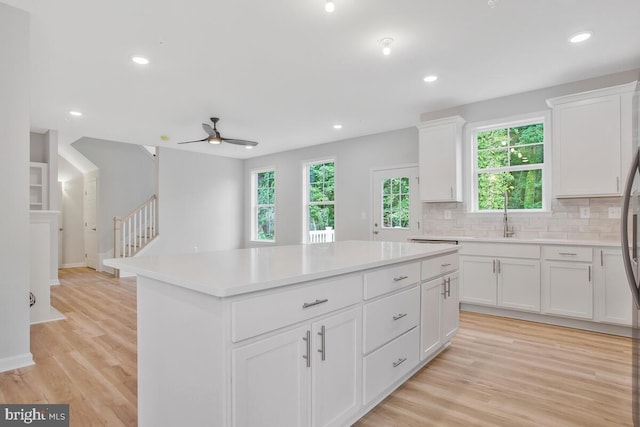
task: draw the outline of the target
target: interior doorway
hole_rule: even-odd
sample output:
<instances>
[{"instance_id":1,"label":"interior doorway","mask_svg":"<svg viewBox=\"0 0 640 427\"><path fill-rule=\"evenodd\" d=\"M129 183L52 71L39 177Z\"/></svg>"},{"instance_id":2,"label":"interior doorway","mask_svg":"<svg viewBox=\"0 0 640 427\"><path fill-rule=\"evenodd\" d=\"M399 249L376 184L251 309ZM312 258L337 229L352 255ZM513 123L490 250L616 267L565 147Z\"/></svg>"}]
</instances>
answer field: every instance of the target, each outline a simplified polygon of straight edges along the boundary
<instances>
[{"instance_id":1,"label":"interior doorway","mask_svg":"<svg viewBox=\"0 0 640 427\"><path fill-rule=\"evenodd\" d=\"M97 245L98 241L97 236L97 186L98 176L97 171L85 174L84 197L84 241L85 259L87 267L97 269Z\"/></svg>"}]
</instances>

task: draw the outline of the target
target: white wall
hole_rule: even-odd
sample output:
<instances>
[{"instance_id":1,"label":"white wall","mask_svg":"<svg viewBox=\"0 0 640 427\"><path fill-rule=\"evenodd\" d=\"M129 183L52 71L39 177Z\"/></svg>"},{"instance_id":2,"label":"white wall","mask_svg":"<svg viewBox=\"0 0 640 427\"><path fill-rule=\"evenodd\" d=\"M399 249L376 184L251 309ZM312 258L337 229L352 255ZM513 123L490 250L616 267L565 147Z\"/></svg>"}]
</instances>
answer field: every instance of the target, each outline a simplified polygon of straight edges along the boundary
<instances>
[{"instance_id":1,"label":"white wall","mask_svg":"<svg viewBox=\"0 0 640 427\"><path fill-rule=\"evenodd\" d=\"M58 180L62 182L61 213L62 211L62 242L61 263L63 268L66 267L85 265L84 253L83 218L83 194L84 178L82 173L62 157L58 158Z\"/></svg>"},{"instance_id":2,"label":"white wall","mask_svg":"<svg viewBox=\"0 0 640 427\"><path fill-rule=\"evenodd\" d=\"M136 145L89 138L82 138L72 144L74 148L84 155L99 168L98 193L98 220L98 252L111 254L113 249L113 217L127 215L157 192L157 164L155 159L151 156L140 146Z\"/></svg>"},{"instance_id":3,"label":"white wall","mask_svg":"<svg viewBox=\"0 0 640 427\"><path fill-rule=\"evenodd\" d=\"M398 166L418 163L418 135L416 127L329 143L246 160L244 173L245 177L245 244L249 246L257 244L250 241L251 170L267 167L275 167L276 173L276 245L302 243L302 195L303 163L310 160L335 158L336 188L335 228L337 240L369 240L371 236L371 170L391 166Z\"/></svg>"},{"instance_id":4,"label":"white wall","mask_svg":"<svg viewBox=\"0 0 640 427\"><path fill-rule=\"evenodd\" d=\"M164 148L160 148L158 153L159 219L159 241L144 253L150 255L194 252L196 247L201 251L234 249L242 247L243 227L243 162L240 160Z\"/></svg>"},{"instance_id":5,"label":"white wall","mask_svg":"<svg viewBox=\"0 0 640 427\"><path fill-rule=\"evenodd\" d=\"M28 173L29 155L29 77L30 73L29 56L29 15L0 2L0 87L0 144L3 162L0 172L1 191L0 196L0 237L3 243L0 248L0 371L11 369L27 365L32 363L29 340L29 306L28 302L29 282L29 200L28 195L29 177Z\"/></svg>"}]
</instances>

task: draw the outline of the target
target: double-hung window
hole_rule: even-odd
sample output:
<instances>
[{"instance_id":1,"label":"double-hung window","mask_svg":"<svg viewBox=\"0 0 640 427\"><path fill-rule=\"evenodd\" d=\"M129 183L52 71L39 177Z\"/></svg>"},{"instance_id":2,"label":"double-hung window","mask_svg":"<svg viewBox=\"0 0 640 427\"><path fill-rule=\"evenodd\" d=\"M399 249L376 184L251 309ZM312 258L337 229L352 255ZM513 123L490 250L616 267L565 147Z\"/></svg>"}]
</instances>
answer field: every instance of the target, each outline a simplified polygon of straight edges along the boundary
<instances>
[{"instance_id":1,"label":"double-hung window","mask_svg":"<svg viewBox=\"0 0 640 427\"><path fill-rule=\"evenodd\" d=\"M547 118L546 113L535 117L479 126L471 126L471 134L472 154L472 211L479 212L495 211L504 209L505 191L508 196L508 208L512 210L533 211L547 210L548 196L545 183L547 179L546 168Z\"/></svg>"},{"instance_id":2,"label":"double-hung window","mask_svg":"<svg viewBox=\"0 0 640 427\"><path fill-rule=\"evenodd\" d=\"M271 242L275 241L275 217L276 213L275 206L275 170L269 170L253 171L252 176L252 240L259 241L267 241Z\"/></svg>"},{"instance_id":3,"label":"double-hung window","mask_svg":"<svg viewBox=\"0 0 640 427\"><path fill-rule=\"evenodd\" d=\"M304 169L304 198L303 241L307 243L314 243L331 242L335 240L335 163L333 159L306 163Z\"/></svg>"}]
</instances>

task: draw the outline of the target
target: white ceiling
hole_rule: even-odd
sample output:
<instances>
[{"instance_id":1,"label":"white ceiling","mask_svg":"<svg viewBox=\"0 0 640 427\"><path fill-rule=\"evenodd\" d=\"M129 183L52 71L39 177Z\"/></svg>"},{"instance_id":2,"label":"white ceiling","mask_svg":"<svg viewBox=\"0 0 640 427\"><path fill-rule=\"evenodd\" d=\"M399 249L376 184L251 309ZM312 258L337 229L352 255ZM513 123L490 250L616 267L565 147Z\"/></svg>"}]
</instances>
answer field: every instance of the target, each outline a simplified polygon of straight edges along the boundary
<instances>
[{"instance_id":1,"label":"white ceiling","mask_svg":"<svg viewBox=\"0 0 640 427\"><path fill-rule=\"evenodd\" d=\"M31 130L58 129L62 146L84 136L140 144L177 147L176 142L206 137L200 126L212 116L219 116L222 136L260 141L253 151L230 145L188 144L179 148L239 158L252 157L332 141L413 126L422 113L640 67L640 0L500 0L494 9L485 0L337 0L334 14L324 12L324 0L121 0L99 1L75 0L0 0L24 8L31 13L32 73ZM569 45L568 36L584 28L594 32L592 39L580 45ZM394 37L391 56L382 56L378 40L384 37ZM131 54L146 55L152 62L143 68L130 62ZM429 85L421 79L432 72L440 76L438 81ZM73 118L67 114L72 109L83 111L83 118ZM345 126L340 131L331 128L336 122ZM160 140L161 134L170 136L168 143Z\"/></svg>"}]
</instances>

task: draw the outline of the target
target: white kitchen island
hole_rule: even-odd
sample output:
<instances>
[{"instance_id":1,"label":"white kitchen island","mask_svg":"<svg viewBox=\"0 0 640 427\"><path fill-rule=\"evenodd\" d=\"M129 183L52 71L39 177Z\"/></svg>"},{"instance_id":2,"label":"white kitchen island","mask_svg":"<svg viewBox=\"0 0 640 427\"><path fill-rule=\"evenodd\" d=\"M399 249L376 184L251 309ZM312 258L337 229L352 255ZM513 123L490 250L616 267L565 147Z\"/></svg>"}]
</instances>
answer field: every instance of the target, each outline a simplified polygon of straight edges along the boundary
<instances>
[{"instance_id":1,"label":"white kitchen island","mask_svg":"<svg viewBox=\"0 0 640 427\"><path fill-rule=\"evenodd\" d=\"M138 334L138 421L140 426L332 426L351 425L447 346L458 327L457 246L363 241L347 241L323 244L280 246L181 255L105 260L106 265L137 274Z\"/></svg>"}]
</instances>

